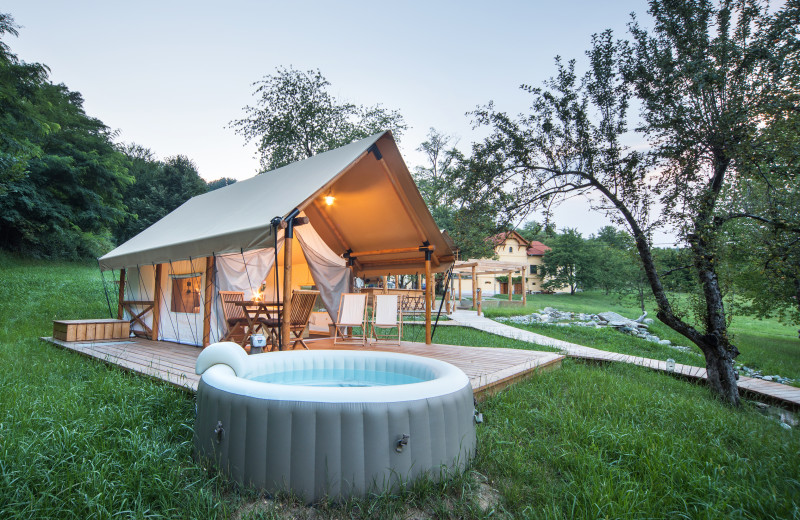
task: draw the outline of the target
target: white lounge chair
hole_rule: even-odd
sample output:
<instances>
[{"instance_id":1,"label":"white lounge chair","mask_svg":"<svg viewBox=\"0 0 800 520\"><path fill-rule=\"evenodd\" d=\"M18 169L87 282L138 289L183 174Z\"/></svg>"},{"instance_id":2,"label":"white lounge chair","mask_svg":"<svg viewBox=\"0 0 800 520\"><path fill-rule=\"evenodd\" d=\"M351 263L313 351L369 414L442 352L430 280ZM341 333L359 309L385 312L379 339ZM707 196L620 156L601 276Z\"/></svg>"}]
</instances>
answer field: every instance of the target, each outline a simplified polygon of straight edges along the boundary
<instances>
[{"instance_id":1,"label":"white lounge chair","mask_svg":"<svg viewBox=\"0 0 800 520\"><path fill-rule=\"evenodd\" d=\"M337 320L334 324L334 344L341 342L358 342L365 346L367 329L366 320L366 310L367 294L351 293L343 293L340 298ZM361 327L361 336L353 335L353 329L357 327Z\"/></svg>"},{"instance_id":2,"label":"white lounge chair","mask_svg":"<svg viewBox=\"0 0 800 520\"><path fill-rule=\"evenodd\" d=\"M402 313L399 312L399 295L375 295L373 302L372 336L377 341L399 345L402 337ZM396 329L397 333L378 334L377 329Z\"/></svg>"}]
</instances>

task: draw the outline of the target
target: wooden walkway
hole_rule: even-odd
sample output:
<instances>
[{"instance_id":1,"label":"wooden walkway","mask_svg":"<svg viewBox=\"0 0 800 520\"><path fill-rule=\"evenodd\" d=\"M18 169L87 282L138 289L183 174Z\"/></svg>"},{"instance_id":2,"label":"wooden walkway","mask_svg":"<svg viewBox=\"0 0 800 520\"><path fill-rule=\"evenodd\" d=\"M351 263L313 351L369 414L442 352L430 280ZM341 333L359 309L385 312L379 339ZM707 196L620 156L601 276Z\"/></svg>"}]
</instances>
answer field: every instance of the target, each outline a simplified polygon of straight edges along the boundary
<instances>
[{"instance_id":1,"label":"wooden walkway","mask_svg":"<svg viewBox=\"0 0 800 520\"><path fill-rule=\"evenodd\" d=\"M559 340L507 325L477 315L476 311L458 310L449 316L453 322L490 333L557 349L567 356L596 361L609 362L621 362L643 366L655 370L667 372L666 362L647 358L605 351ZM740 393L750 393L758 398L772 401L778 404L800 410L800 388L759 379L740 376L737 383ZM681 364L675 364L674 373L693 380L707 380L706 368Z\"/></svg>"},{"instance_id":2,"label":"wooden walkway","mask_svg":"<svg viewBox=\"0 0 800 520\"><path fill-rule=\"evenodd\" d=\"M360 350L376 350L412 354L446 361L462 369L470 379L476 397L498 391L514 382L527 377L540 370L558 367L564 356L557 353L501 348L460 346L406 342L396 345L371 344L365 348L355 345L333 345L331 339L307 340L311 349ZM166 342L157 342L139 338L88 342L66 342L47 337L45 341L133 372L159 379L193 392L197 389L199 378L195 373L195 364L201 348Z\"/></svg>"}]
</instances>

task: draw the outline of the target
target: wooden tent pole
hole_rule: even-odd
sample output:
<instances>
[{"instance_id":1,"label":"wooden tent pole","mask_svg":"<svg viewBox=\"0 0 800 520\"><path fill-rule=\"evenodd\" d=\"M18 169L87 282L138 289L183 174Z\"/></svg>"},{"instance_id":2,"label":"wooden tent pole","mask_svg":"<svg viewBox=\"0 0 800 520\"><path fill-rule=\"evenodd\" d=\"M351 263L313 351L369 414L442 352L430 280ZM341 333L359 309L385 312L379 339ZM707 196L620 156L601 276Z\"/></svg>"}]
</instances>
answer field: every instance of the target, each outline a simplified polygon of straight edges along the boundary
<instances>
[{"instance_id":1,"label":"wooden tent pole","mask_svg":"<svg viewBox=\"0 0 800 520\"><path fill-rule=\"evenodd\" d=\"M527 285L527 266L522 266L522 297L523 307L527 306L526 305Z\"/></svg>"},{"instance_id":2,"label":"wooden tent pole","mask_svg":"<svg viewBox=\"0 0 800 520\"><path fill-rule=\"evenodd\" d=\"M425 341L429 346L432 342L431 318L432 300L431 266L431 252L426 250L425 271L425 286L426 284L425 293L426 297L425 316Z\"/></svg>"},{"instance_id":3,"label":"wooden tent pole","mask_svg":"<svg viewBox=\"0 0 800 520\"><path fill-rule=\"evenodd\" d=\"M158 341L160 321L161 283L160 285L163 264L158 264L155 268L155 279L154 302L153 311L152 309L153 322L151 330L151 340Z\"/></svg>"},{"instance_id":4,"label":"wooden tent pole","mask_svg":"<svg viewBox=\"0 0 800 520\"><path fill-rule=\"evenodd\" d=\"M476 274L476 266L473 265L471 269L472 273L472 303L473 301L472 308L474 310L476 310L476 301L477 297L476 292L477 287Z\"/></svg>"},{"instance_id":5,"label":"wooden tent pole","mask_svg":"<svg viewBox=\"0 0 800 520\"><path fill-rule=\"evenodd\" d=\"M458 277L458 297L459 301L462 300L462 282L461 275L459 272Z\"/></svg>"},{"instance_id":6,"label":"wooden tent pole","mask_svg":"<svg viewBox=\"0 0 800 520\"><path fill-rule=\"evenodd\" d=\"M513 275L514 271L509 271L508 276L508 300L510 301L512 300L513 290Z\"/></svg>"},{"instance_id":7,"label":"wooden tent pole","mask_svg":"<svg viewBox=\"0 0 800 520\"><path fill-rule=\"evenodd\" d=\"M125 268L121 268L120 271L119 289L118 294L118 310L117 319L123 319L124 313L123 300L124 302L124 288L126 276L126 272Z\"/></svg>"},{"instance_id":8,"label":"wooden tent pole","mask_svg":"<svg viewBox=\"0 0 800 520\"><path fill-rule=\"evenodd\" d=\"M383 277L382 275L382 282L383 286L382 291L383 294L388 294L388 276L384 275Z\"/></svg>"},{"instance_id":9,"label":"wooden tent pole","mask_svg":"<svg viewBox=\"0 0 800 520\"><path fill-rule=\"evenodd\" d=\"M214 255L206 258L206 263L205 274L206 278L204 300L203 336L203 347L209 346L210 341L211 316L213 295L213 277L215 261Z\"/></svg>"},{"instance_id":10,"label":"wooden tent pole","mask_svg":"<svg viewBox=\"0 0 800 520\"><path fill-rule=\"evenodd\" d=\"M284 246L284 263L283 298L281 334L281 343L282 347L288 347L290 343L290 324L291 302L292 280L292 253L293 233L285 233Z\"/></svg>"}]
</instances>

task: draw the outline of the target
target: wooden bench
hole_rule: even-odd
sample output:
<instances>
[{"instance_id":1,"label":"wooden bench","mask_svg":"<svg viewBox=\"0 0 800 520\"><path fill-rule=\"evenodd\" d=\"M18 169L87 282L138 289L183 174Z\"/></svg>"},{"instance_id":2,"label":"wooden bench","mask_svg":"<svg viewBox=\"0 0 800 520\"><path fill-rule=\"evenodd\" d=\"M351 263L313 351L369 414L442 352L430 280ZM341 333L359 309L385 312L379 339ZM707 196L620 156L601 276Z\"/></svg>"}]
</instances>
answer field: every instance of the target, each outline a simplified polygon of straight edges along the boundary
<instances>
[{"instance_id":1,"label":"wooden bench","mask_svg":"<svg viewBox=\"0 0 800 520\"><path fill-rule=\"evenodd\" d=\"M63 341L85 341L119 339L127 339L130 335L130 324L127 320L109 319L91 319L87 320L53 320L53 338Z\"/></svg>"}]
</instances>

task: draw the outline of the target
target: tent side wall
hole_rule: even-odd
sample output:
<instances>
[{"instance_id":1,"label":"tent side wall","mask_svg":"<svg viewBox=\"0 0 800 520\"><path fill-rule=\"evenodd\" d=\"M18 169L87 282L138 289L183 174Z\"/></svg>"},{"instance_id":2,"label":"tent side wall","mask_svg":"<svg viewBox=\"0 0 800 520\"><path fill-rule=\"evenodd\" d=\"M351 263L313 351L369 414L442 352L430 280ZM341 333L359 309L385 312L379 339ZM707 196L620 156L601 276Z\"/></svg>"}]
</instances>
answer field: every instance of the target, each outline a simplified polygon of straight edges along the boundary
<instances>
[{"instance_id":1,"label":"tent side wall","mask_svg":"<svg viewBox=\"0 0 800 520\"><path fill-rule=\"evenodd\" d=\"M154 340L167 341L199 346L203 344L206 297L207 263L205 258L161 264L159 286L156 292L155 266L151 265L139 266L127 269L124 295L125 301L142 302L130 306L137 315L159 295L158 312L154 312L155 308L146 313L140 318L149 330L153 330L154 316L158 315L158 337L152 337L139 321L132 324L131 329L136 335L148 337ZM226 328L217 290L211 292L211 311L209 319L209 342L218 341L225 335ZM124 319L133 320L130 310L126 309L123 314ZM212 283L214 275L212 270Z\"/></svg>"}]
</instances>

